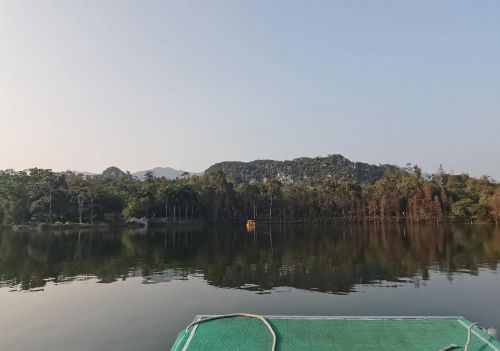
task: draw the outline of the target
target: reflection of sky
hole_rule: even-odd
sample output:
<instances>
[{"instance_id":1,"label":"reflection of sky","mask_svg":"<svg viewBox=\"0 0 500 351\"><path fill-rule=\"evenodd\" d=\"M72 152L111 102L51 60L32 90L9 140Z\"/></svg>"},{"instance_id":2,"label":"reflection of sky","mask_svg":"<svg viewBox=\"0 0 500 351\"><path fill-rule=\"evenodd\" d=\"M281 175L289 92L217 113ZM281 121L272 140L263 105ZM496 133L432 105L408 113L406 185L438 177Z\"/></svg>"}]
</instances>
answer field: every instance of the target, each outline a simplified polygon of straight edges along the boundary
<instances>
[{"instance_id":1,"label":"reflection of sky","mask_svg":"<svg viewBox=\"0 0 500 351\"><path fill-rule=\"evenodd\" d=\"M451 0L429 3L386 1L355 3L346 1L281 3L265 1L237 2L219 0L207 2L166 1L87 1L83 2L47 1L30 3L17 1L2 2L0 10L0 150L13 151L0 153L0 168L50 167L59 170L73 169L99 171L112 164L131 171L166 165L197 172L220 160L278 159L341 153L351 159L376 163L419 163L427 171L434 171L442 162L447 169L500 176L500 165L496 161L499 149L500 47L498 43L500 4L497 0L477 2Z\"/></svg>"},{"instance_id":2,"label":"reflection of sky","mask_svg":"<svg viewBox=\"0 0 500 351\"><path fill-rule=\"evenodd\" d=\"M321 226L293 225L273 229L273 247L267 235L249 236L244 227L189 228L148 232L138 235L128 232L34 233L3 232L0 236L0 276L14 279L0 287L0 350L159 350L168 348L176 333L197 314L214 314L243 311L264 314L315 315L460 315L488 326L500 327L500 250L500 232L493 226Z\"/></svg>"},{"instance_id":3,"label":"reflection of sky","mask_svg":"<svg viewBox=\"0 0 500 351\"><path fill-rule=\"evenodd\" d=\"M143 277L137 277L109 284L96 284L97 279L83 280L58 286L48 283L43 292L33 293L10 293L5 289L0 289L0 349L22 351L38 349L63 350L160 350L168 348L177 333L197 314L218 314L243 311L262 314L283 315L462 315L487 327L493 326L500 330L500 277L498 271L482 269L477 276L466 274L456 274L452 283L445 274L431 272L429 280L418 286L411 283L400 284L395 288L390 285L364 285L347 295L335 295L283 287L277 288L269 294L259 294L246 290L217 288L209 285L200 277L190 277L186 280L173 280L156 284L143 284Z\"/></svg>"}]
</instances>

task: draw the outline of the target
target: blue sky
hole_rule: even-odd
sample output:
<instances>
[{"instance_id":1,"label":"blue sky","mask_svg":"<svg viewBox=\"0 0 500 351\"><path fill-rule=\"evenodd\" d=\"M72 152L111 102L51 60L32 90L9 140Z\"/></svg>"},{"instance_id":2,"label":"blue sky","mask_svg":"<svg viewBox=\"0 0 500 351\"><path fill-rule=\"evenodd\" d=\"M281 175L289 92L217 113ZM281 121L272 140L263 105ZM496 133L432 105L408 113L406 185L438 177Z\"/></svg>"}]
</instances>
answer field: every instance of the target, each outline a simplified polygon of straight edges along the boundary
<instances>
[{"instance_id":1,"label":"blue sky","mask_svg":"<svg viewBox=\"0 0 500 351\"><path fill-rule=\"evenodd\" d=\"M434 171L442 162L446 169L478 175L489 174L500 180L500 1L205 1L71 1L2 1L0 10L0 169L38 167L100 171L111 164L132 171L166 165L197 172L221 160L285 159L339 153L351 159L370 163L419 164L427 171Z\"/></svg>"}]
</instances>

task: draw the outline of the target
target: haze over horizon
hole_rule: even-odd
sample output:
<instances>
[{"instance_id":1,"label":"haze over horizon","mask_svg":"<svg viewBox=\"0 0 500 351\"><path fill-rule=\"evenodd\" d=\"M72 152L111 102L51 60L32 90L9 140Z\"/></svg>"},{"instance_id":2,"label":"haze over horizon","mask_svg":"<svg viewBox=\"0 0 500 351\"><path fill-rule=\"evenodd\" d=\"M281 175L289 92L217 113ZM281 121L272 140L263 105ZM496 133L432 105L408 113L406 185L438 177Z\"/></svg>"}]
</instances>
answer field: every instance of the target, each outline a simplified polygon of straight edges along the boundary
<instances>
[{"instance_id":1,"label":"haze over horizon","mask_svg":"<svg viewBox=\"0 0 500 351\"><path fill-rule=\"evenodd\" d=\"M110 165L134 172L164 165L196 173L219 161L266 159L289 159L340 154L353 161L404 166L408 162L420 165L427 172L433 172L443 163L444 169L500 178L500 103L500 2L491 0L479 3L466 1L418 2L378 1L358 3L343 1L305 3L255 1L250 3L227 1L58 1L48 0L28 2L1 1L0 7L0 169L50 168L56 170L75 170L99 173Z\"/></svg>"}]
</instances>

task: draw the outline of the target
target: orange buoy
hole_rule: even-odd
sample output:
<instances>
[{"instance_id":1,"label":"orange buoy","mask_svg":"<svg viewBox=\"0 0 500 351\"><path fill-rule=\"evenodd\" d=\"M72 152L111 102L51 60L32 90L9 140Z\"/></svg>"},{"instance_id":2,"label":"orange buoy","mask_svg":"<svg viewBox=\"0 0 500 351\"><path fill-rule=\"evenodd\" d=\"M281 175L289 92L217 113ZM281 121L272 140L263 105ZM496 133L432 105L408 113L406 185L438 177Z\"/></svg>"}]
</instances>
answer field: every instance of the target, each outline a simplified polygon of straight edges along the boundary
<instances>
[{"instance_id":1,"label":"orange buoy","mask_svg":"<svg viewBox=\"0 0 500 351\"><path fill-rule=\"evenodd\" d=\"M255 227L256 225L255 220L247 220L246 225L247 230L248 232L252 232L255 231Z\"/></svg>"}]
</instances>

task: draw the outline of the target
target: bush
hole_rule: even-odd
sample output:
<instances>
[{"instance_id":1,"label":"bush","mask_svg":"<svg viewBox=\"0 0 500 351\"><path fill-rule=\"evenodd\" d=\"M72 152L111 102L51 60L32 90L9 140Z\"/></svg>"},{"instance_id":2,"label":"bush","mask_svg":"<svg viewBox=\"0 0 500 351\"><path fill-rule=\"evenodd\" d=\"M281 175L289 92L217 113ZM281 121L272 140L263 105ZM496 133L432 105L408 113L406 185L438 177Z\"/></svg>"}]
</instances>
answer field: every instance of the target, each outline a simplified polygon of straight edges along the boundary
<instances>
[{"instance_id":1,"label":"bush","mask_svg":"<svg viewBox=\"0 0 500 351\"><path fill-rule=\"evenodd\" d=\"M472 207L474 204L473 200L472 200L468 198L464 198L452 204L452 208L451 211L454 218L455 219L460 221L469 222L472 220Z\"/></svg>"},{"instance_id":2,"label":"bush","mask_svg":"<svg viewBox=\"0 0 500 351\"><path fill-rule=\"evenodd\" d=\"M124 217L128 219L131 218L137 218L148 217L151 210L152 204L150 199L146 197L141 197L137 198L133 198L128 204L127 207L123 210Z\"/></svg>"}]
</instances>

